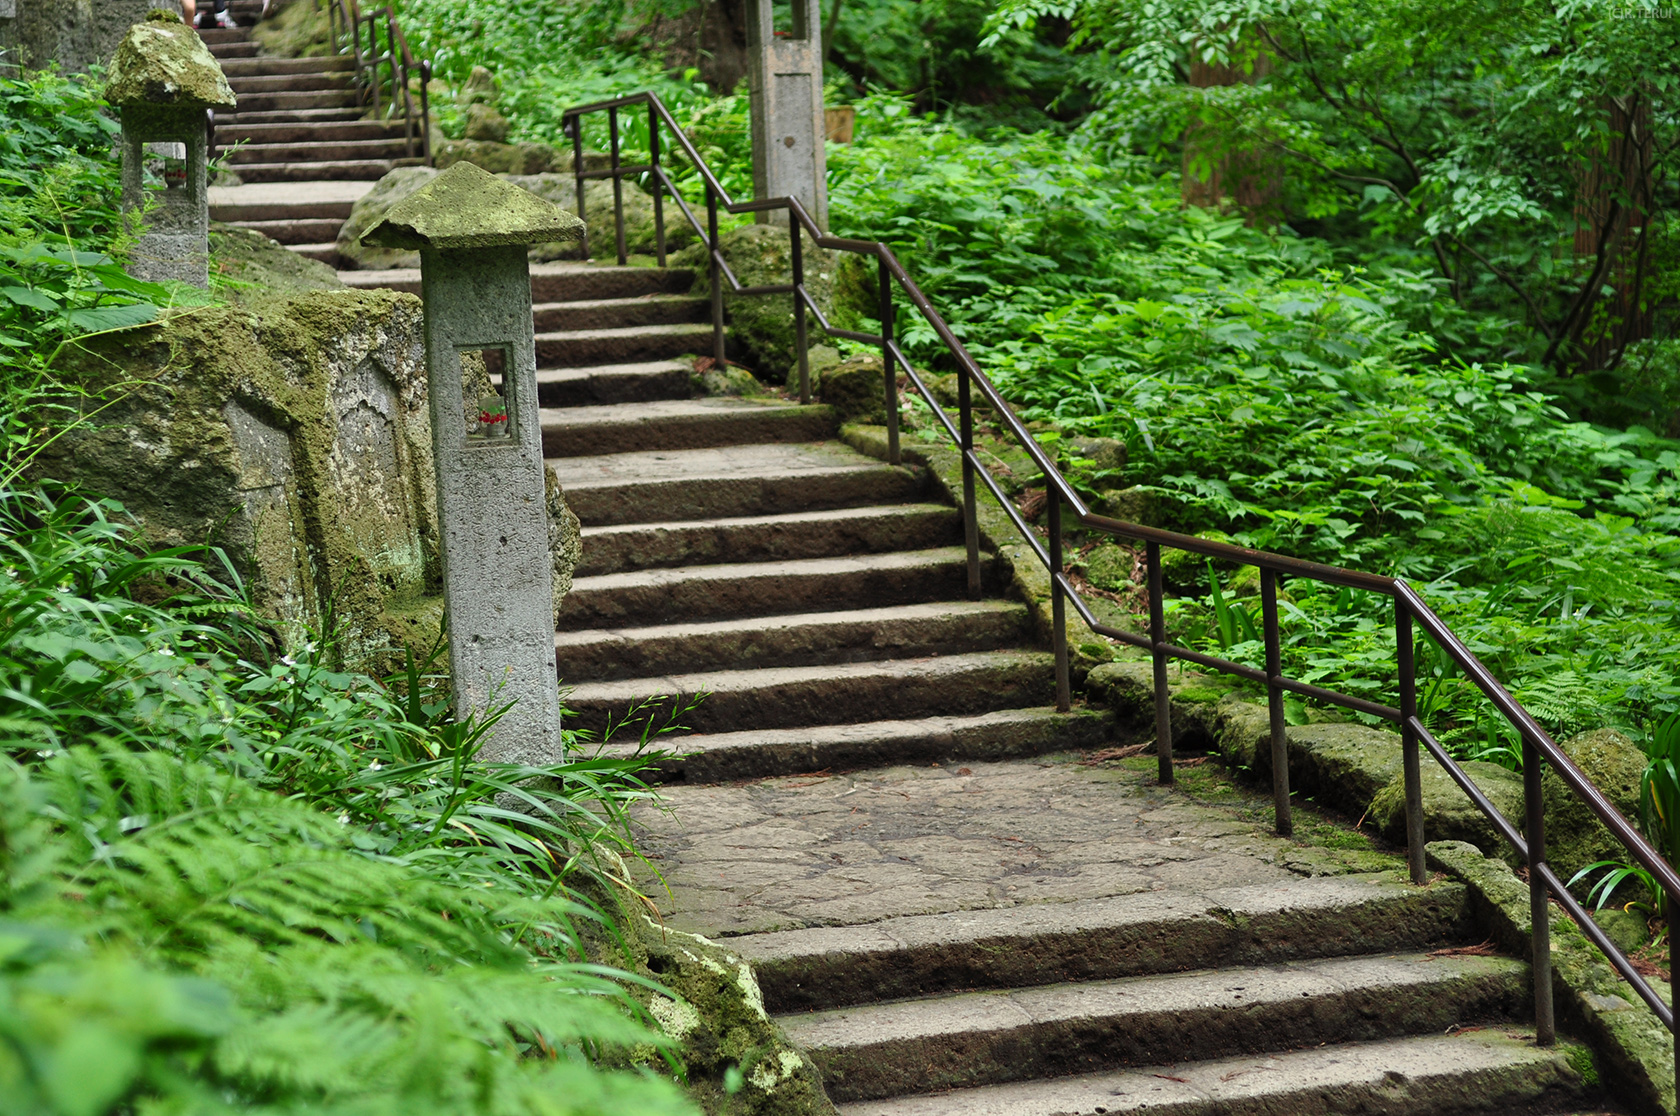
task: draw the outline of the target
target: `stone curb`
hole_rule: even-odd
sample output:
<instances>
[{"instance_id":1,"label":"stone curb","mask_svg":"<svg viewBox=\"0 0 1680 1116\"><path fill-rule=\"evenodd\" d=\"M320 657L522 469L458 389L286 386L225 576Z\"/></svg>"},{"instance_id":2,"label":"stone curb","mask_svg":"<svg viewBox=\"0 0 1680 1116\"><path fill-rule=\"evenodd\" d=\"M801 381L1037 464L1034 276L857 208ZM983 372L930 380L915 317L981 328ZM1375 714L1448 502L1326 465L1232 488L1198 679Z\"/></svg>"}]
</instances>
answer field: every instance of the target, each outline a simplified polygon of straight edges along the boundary
<instances>
[{"instance_id":1,"label":"stone curb","mask_svg":"<svg viewBox=\"0 0 1680 1116\"><path fill-rule=\"evenodd\" d=\"M1619 1098L1641 1112L1674 1116L1676 1109L1672 1038L1654 1014L1634 996L1597 950L1564 913L1553 909L1550 928L1555 997L1564 1019L1587 1035L1607 1071L1606 1083ZM1474 846L1458 841L1435 841L1426 846L1430 866L1463 882L1470 890L1478 923L1488 928L1502 947L1521 957L1531 953L1528 887L1501 861L1483 855Z\"/></svg>"}]
</instances>

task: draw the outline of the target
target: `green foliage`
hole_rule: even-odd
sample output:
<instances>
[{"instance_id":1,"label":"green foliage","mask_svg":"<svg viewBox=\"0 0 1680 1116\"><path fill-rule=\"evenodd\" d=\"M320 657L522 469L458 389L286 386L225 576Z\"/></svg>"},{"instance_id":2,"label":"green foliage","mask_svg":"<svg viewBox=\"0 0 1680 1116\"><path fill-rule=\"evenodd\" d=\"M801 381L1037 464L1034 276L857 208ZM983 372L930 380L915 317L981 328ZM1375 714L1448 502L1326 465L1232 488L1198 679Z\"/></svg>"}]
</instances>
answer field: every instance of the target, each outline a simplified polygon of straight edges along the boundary
<instances>
[{"instance_id":1,"label":"green foliage","mask_svg":"<svg viewBox=\"0 0 1680 1116\"><path fill-rule=\"evenodd\" d=\"M477 756L489 723L455 724L412 665L405 694L332 664L331 640L301 656L271 658L245 605L188 552L137 552L114 504L5 491L0 500L0 851L0 1088L7 1112L89 1114L118 1110L328 1112L579 1113L692 1111L669 1084L650 1072L603 1074L590 1063L607 1050L668 1050L629 991L637 980L603 965L616 931L582 895L621 878L627 807L649 794L634 774L640 763L584 758L538 767L488 763Z\"/></svg>"}]
</instances>

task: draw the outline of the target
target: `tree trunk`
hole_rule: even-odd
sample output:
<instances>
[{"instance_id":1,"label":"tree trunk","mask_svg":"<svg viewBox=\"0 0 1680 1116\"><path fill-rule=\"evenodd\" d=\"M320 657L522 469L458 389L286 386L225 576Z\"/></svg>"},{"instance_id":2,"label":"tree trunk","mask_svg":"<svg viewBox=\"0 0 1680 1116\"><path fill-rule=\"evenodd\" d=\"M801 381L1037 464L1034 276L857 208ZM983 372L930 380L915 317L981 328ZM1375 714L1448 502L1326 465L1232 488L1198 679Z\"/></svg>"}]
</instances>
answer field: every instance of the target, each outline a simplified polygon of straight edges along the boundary
<instances>
[{"instance_id":1,"label":"tree trunk","mask_svg":"<svg viewBox=\"0 0 1680 1116\"><path fill-rule=\"evenodd\" d=\"M1183 140L1183 160L1181 178L1181 199L1185 205L1219 209L1229 200L1244 214L1248 225L1276 225L1282 184L1275 160L1268 159L1262 150L1227 146L1216 139L1213 128L1198 114L1187 124ZM1250 68L1206 63L1198 50L1193 50L1189 70L1189 85L1194 88L1211 88L1255 83L1272 71L1272 59L1263 49L1256 52Z\"/></svg>"},{"instance_id":2,"label":"tree trunk","mask_svg":"<svg viewBox=\"0 0 1680 1116\"><path fill-rule=\"evenodd\" d=\"M1652 336L1655 310L1644 297L1647 237L1653 218L1653 134L1650 101L1637 94L1606 101L1611 137L1604 152L1581 169L1575 211L1574 253L1583 264L1586 282L1597 274L1597 286L1610 288L1609 295L1588 294L1569 331L1575 352L1572 362L1580 371L1615 367L1629 344Z\"/></svg>"}]
</instances>

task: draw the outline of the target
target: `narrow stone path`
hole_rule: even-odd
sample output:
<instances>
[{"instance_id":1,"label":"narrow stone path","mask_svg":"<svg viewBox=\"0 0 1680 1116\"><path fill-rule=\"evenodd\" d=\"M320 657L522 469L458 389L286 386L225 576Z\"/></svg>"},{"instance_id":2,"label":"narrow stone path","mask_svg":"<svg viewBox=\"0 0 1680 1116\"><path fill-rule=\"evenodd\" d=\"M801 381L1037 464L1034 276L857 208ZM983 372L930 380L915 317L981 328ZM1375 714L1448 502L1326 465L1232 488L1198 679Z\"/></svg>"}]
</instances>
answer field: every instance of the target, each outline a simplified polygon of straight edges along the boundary
<instances>
[{"instance_id":1,"label":"narrow stone path","mask_svg":"<svg viewBox=\"0 0 1680 1116\"><path fill-rule=\"evenodd\" d=\"M552 265L534 269L545 451L583 525L583 557L556 636L557 665L578 727L599 730L641 703L704 695L664 766L666 812L641 816L641 846L667 881L669 925L720 939L756 967L768 1011L813 1060L845 1116L1150 1112L1354 1113L1554 1112L1591 1101L1568 1047L1538 1049L1529 1030L1527 964L1458 948L1478 942L1465 888L1447 881L1412 888L1396 858L1364 848L1319 848L1272 836L1256 818L1157 787L1145 772L1078 760L1113 733L1102 712L1054 713L1051 656L1032 643L1025 604L997 595L989 559L987 597L969 601L959 516L916 469L890 467L840 444L828 409L768 399L696 396L682 354L709 349L707 310L679 271Z\"/></svg>"},{"instance_id":2,"label":"narrow stone path","mask_svg":"<svg viewBox=\"0 0 1680 1116\"><path fill-rule=\"evenodd\" d=\"M239 28L200 30L199 34L221 65L236 96L235 110L216 113L214 133L219 155L242 184L210 188L211 219L254 229L303 255L331 264L338 260L335 240L355 201L394 167L420 164L423 159L409 153L402 120L370 119L354 86L354 60L348 56L290 58L265 55L249 32L261 11L261 3L229 5Z\"/></svg>"}]
</instances>

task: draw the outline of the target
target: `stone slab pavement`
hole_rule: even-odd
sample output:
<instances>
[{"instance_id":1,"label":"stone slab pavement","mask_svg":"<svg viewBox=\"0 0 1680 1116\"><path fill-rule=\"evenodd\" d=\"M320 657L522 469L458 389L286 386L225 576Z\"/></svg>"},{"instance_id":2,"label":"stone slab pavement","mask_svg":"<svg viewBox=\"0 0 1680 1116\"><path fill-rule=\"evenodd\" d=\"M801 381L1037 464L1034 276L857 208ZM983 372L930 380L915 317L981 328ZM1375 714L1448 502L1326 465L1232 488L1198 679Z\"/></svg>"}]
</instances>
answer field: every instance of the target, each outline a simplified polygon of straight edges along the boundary
<instances>
[{"instance_id":1,"label":"stone slab pavement","mask_svg":"<svg viewBox=\"0 0 1680 1116\"><path fill-rule=\"evenodd\" d=\"M1233 785L1211 766L1183 771L1179 784L1195 792L1189 797L1155 786L1152 757L1093 764L1080 754L1021 760L892 768L771 778L746 782L661 788L664 811L644 807L636 814L638 846L665 879L643 881L671 927L713 937L817 926L859 925L895 917L1094 899L1164 890L1191 894L1315 875L1391 870L1403 866L1398 856L1374 850L1362 836L1297 809L1297 840L1276 837L1259 796Z\"/></svg>"}]
</instances>

